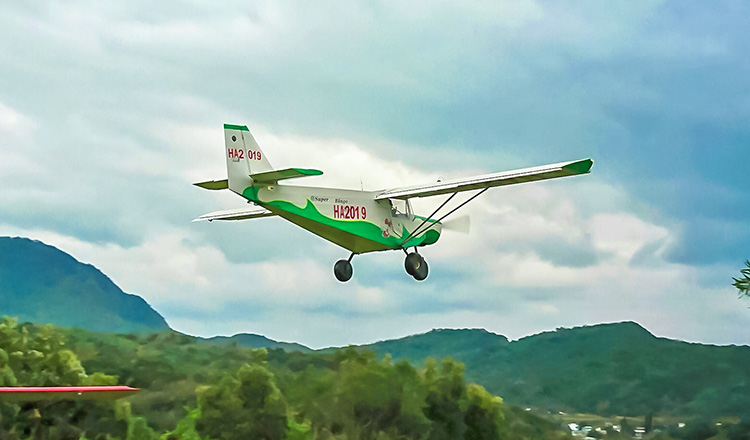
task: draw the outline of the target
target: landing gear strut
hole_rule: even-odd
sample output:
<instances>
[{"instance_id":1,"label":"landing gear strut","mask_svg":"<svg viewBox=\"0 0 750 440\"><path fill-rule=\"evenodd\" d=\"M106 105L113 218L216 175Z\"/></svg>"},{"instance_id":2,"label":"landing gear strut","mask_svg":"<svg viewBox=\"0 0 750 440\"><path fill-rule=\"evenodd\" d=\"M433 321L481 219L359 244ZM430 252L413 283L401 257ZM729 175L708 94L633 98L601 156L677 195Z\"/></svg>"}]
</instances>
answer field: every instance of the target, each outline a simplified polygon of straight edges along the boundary
<instances>
[{"instance_id":1,"label":"landing gear strut","mask_svg":"<svg viewBox=\"0 0 750 440\"><path fill-rule=\"evenodd\" d=\"M338 281L342 282L346 282L350 280L353 274L353 269L351 263L354 253L352 253L348 260L341 259L336 262L334 266L334 274Z\"/></svg>"},{"instance_id":2,"label":"landing gear strut","mask_svg":"<svg viewBox=\"0 0 750 440\"><path fill-rule=\"evenodd\" d=\"M422 256L415 252L411 253L407 253L407 255L404 263L406 272L413 277L418 281L421 281L427 278L428 274L428 267L427 263Z\"/></svg>"}]
</instances>

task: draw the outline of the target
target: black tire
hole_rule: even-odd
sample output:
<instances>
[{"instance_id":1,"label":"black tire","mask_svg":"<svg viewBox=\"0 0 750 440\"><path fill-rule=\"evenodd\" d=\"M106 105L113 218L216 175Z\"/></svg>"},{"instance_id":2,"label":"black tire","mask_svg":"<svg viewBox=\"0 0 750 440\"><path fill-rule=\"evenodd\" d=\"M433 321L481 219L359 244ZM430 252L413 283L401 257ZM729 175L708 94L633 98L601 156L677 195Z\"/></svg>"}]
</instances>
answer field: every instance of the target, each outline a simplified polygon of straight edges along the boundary
<instances>
[{"instance_id":1,"label":"black tire","mask_svg":"<svg viewBox=\"0 0 750 440\"><path fill-rule=\"evenodd\" d=\"M421 262L421 263L419 267L413 276L417 281L422 281L427 278L429 270L428 267L427 263L422 257Z\"/></svg>"},{"instance_id":2,"label":"black tire","mask_svg":"<svg viewBox=\"0 0 750 440\"><path fill-rule=\"evenodd\" d=\"M406 271L410 276L414 276L420 266L424 260L422 259L420 255L415 252L407 254L404 265Z\"/></svg>"},{"instance_id":3,"label":"black tire","mask_svg":"<svg viewBox=\"0 0 750 440\"><path fill-rule=\"evenodd\" d=\"M352 266L350 262L346 260L338 260L334 266L334 274L338 281L342 282L346 282L350 280L353 274L353 270Z\"/></svg>"}]
</instances>

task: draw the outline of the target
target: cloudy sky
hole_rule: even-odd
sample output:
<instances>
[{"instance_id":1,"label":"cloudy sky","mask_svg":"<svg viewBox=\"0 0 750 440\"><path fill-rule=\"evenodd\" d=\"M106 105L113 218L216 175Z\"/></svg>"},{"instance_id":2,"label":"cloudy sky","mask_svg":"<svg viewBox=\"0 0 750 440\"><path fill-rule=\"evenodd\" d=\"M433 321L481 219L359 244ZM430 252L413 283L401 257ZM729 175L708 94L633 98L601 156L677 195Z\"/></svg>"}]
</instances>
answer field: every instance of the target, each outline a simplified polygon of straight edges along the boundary
<instances>
[{"instance_id":1,"label":"cloudy sky","mask_svg":"<svg viewBox=\"0 0 750 440\"><path fill-rule=\"evenodd\" d=\"M201 336L250 332L314 347L370 342L441 328L482 327L513 339L556 328L625 320L637 321L658 336L718 344L750 344L750 304L739 300L730 283L750 254L750 4L740 1L685 1L289 2L272 0L251 2L146 2L48 1L2 2L0 16L0 235L37 238L103 270L125 291L143 296L177 330ZM239 196L192 187L191 182L225 178L222 123L248 125L274 166L320 168L327 174L306 180L309 185L378 189L590 157L596 161L591 175L494 189L466 207L473 226L470 235L445 233L437 245L422 250L430 265L430 277L420 284L404 273L402 252L373 253L354 258L354 280L342 285L333 278L332 264L349 253L278 218L222 223L191 223L205 212L244 206ZM428 214L442 199L420 199L416 207Z\"/></svg>"}]
</instances>

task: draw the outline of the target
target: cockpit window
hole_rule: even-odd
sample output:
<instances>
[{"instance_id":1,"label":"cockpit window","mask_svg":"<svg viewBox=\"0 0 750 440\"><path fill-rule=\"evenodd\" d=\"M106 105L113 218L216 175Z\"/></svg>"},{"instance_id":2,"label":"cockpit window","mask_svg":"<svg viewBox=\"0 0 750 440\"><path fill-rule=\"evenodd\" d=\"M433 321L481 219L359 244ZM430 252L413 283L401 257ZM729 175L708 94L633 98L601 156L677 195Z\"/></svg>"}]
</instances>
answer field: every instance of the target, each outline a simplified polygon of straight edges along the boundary
<instances>
[{"instance_id":1,"label":"cockpit window","mask_svg":"<svg viewBox=\"0 0 750 440\"><path fill-rule=\"evenodd\" d=\"M392 209L392 215L406 218L410 218L413 216L411 206L408 200L392 199L391 202L392 206L391 211Z\"/></svg>"}]
</instances>

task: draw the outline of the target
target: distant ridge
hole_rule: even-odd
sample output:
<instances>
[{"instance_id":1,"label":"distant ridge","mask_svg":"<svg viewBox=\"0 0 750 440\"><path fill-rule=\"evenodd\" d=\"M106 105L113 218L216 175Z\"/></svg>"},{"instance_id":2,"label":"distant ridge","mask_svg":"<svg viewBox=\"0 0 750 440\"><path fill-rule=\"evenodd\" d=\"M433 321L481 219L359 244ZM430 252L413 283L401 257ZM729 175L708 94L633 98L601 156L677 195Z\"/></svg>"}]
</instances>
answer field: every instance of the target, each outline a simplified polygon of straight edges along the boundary
<instances>
[{"instance_id":1,"label":"distant ridge","mask_svg":"<svg viewBox=\"0 0 750 440\"><path fill-rule=\"evenodd\" d=\"M489 354L508 346L509 342L505 336L496 334L483 329L434 329L426 333L414 335L392 340L381 341L360 347L372 349L381 354L390 353L394 359L403 358L419 363L427 357L442 358L446 356L450 356L458 360L472 356L478 351Z\"/></svg>"},{"instance_id":2,"label":"distant ridge","mask_svg":"<svg viewBox=\"0 0 750 440\"><path fill-rule=\"evenodd\" d=\"M297 343L281 342L273 340L261 335L244 333L240 333L232 336L219 336L208 338L199 338L203 342L218 345L227 345L235 343L239 346L255 348L282 349L288 352L295 351L306 353L314 352L313 350L303 345Z\"/></svg>"},{"instance_id":3,"label":"distant ridge","mask_svg":"<svg viewBox=\"0 0 750 440\"><path fill-rule=\"evenodd\" d=\"M619 415L644 415L649 413L702 414L706 416L732 415L750 419L750 346L718 346L690 343L656 337L634 321L570 328L562 328L509 342L506 337L478 329L456 330L434 330L427 333L361 346L374 350L381 356L389 352L394 359L405 358L420 364L427 355L439 359L449 355L465 364L467 380L483 385L491 392L516 405L537 407L544 410Z\"/></svg>"},{"instance_id":4,"label":"distant ridge","mask_svg":"<svg viewBox=\"0 0 750 440\"><path fill-rule=\"evenodd\" d=\"M92 265L82 263L63 251L35 240L17 237L0 237L0 315L18 317L20 322L50 323L62 326L83 328L94 331L115 333L154 332L169 330L168 324L143 298L124 292L105 275Z\"/></svg>"}]
</instances>

